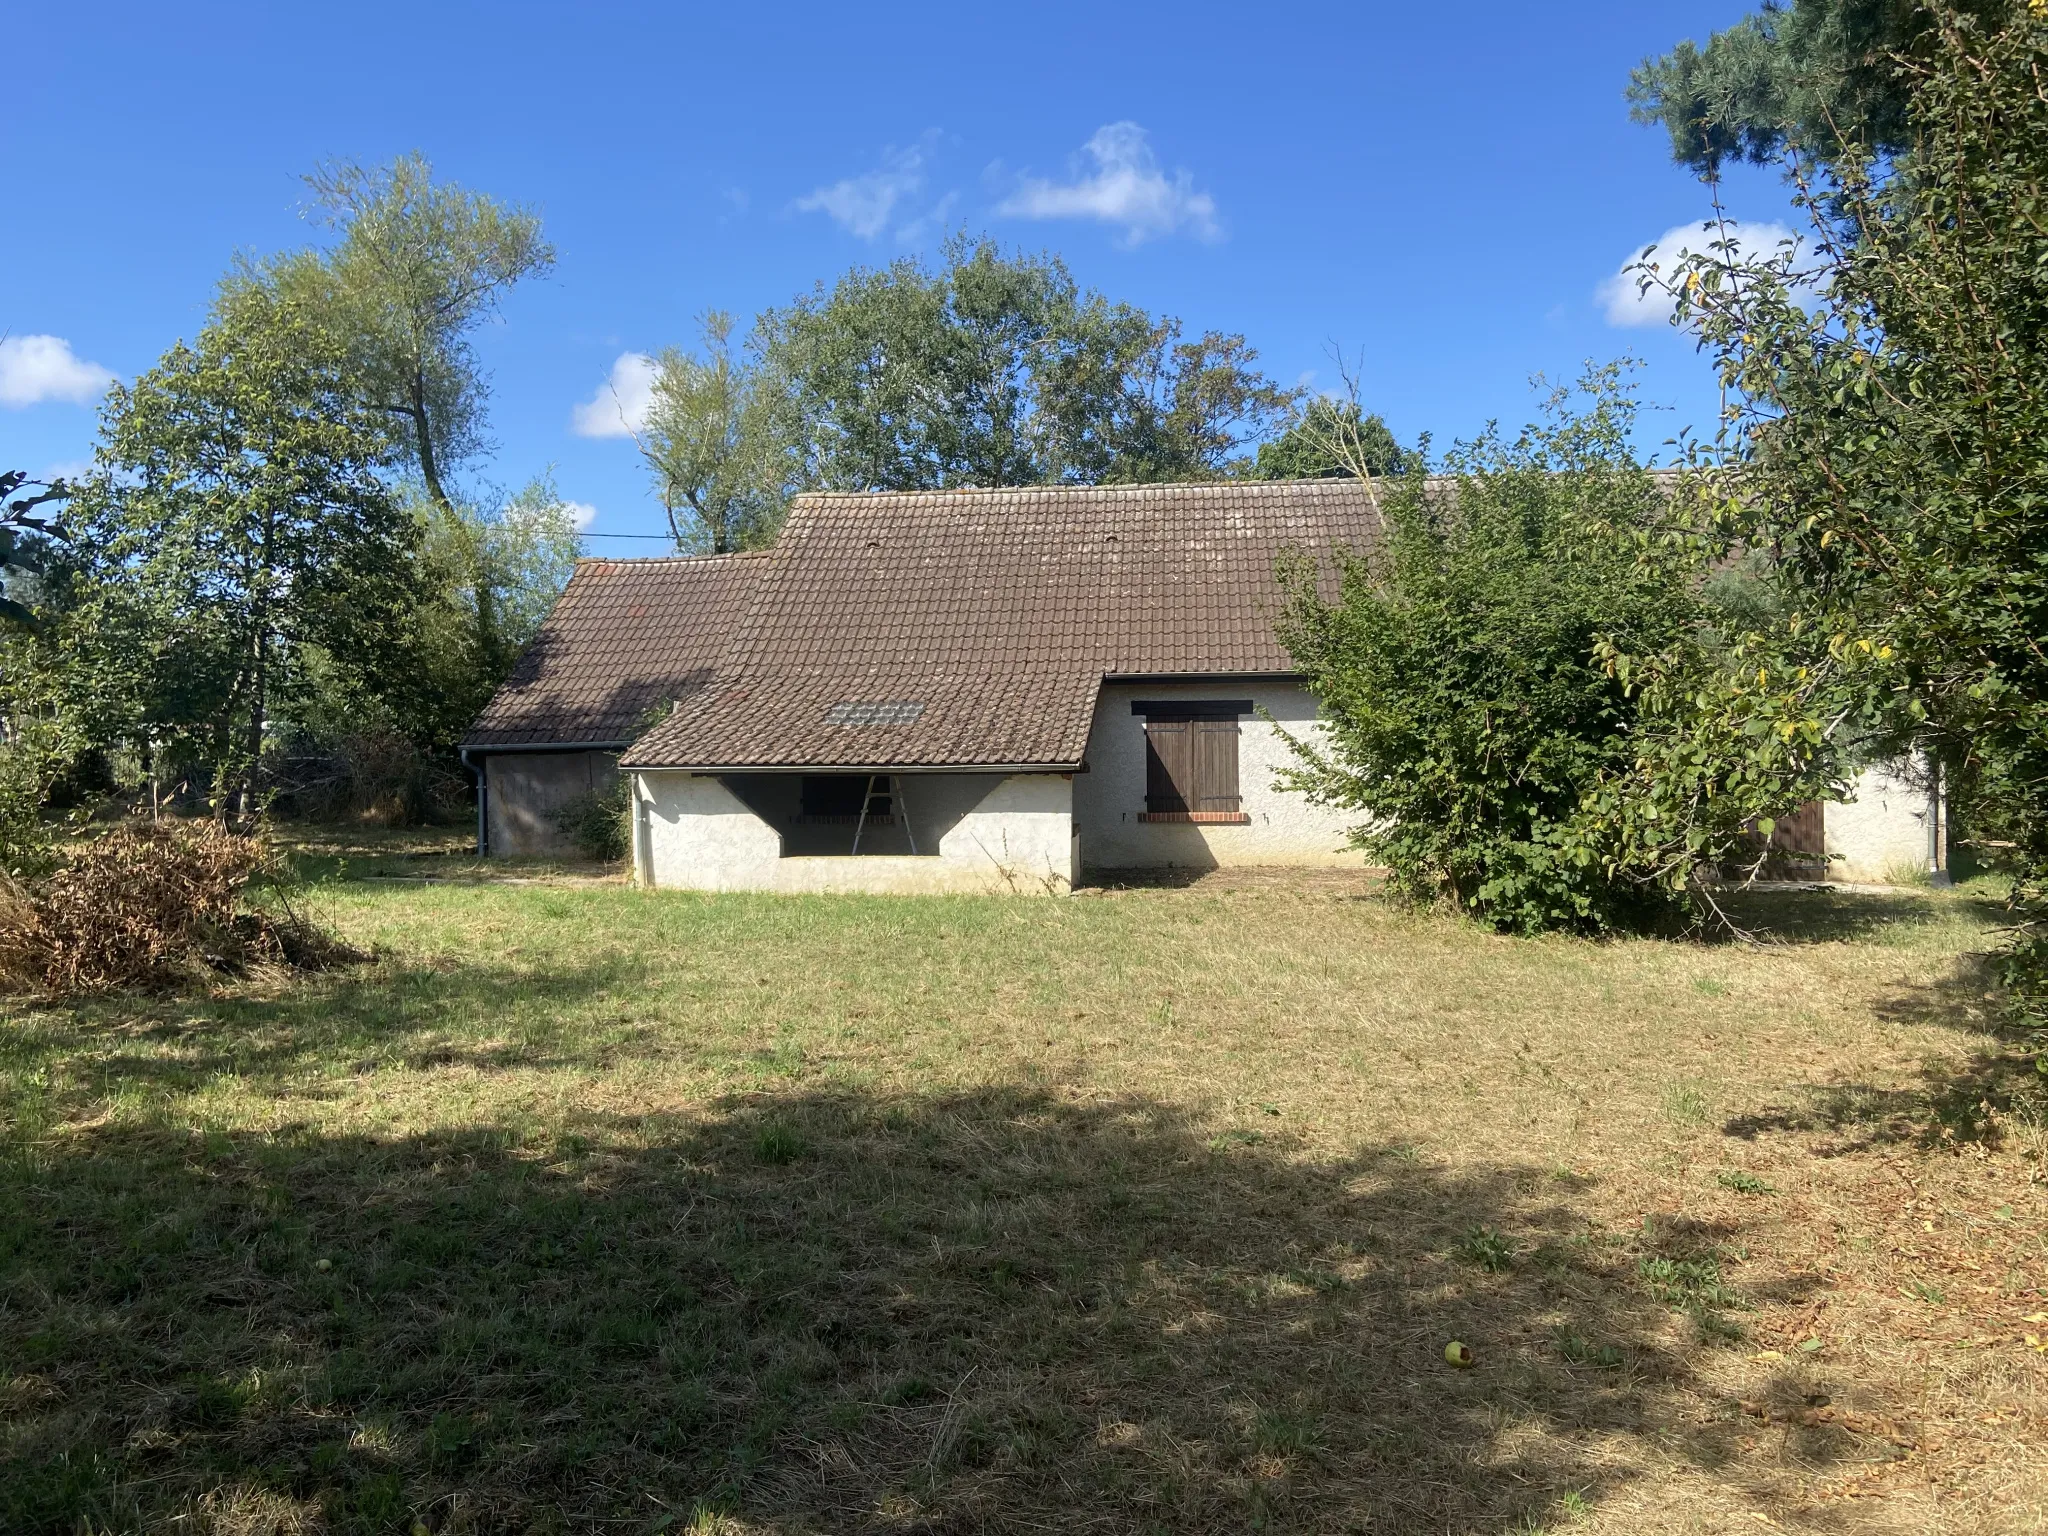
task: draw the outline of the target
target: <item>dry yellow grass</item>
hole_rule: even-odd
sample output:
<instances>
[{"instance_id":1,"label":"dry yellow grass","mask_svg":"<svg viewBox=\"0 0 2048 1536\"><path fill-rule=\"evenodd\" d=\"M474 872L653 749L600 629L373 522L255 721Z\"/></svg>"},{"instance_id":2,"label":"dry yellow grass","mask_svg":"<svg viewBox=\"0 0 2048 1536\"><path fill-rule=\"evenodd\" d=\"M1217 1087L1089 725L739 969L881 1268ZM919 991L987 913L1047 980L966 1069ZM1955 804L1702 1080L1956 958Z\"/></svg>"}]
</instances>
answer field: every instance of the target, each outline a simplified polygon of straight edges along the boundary
<instances>
[{"instance_id":1,"label":"dry yellow grass","mask_svg":"<svg viewBox=\"0 0 2048 1536\"><path fill-rule=\"evenodd\" d=\"M2048 1322L2047 1168L2032 1078L1960 957L1983 943L1987 915L1966 897L1774 898L1757 914L1785 935L1771 947L1507 940L1383 907L1351 877L1257 878L1043 900L698 898L582 881L512 885L355 878L471 866L449 851L393 844L359 853L318 898L326 918L383 957L364 971L203 998L6 1014L5 1280L0 1282L0 1527L257 1530L1101 1530L2025 1532L2048 1524ZM1477 1353L1469 1371L1443 1361L1453 1338Z\"/></svg>"}]
</instances>

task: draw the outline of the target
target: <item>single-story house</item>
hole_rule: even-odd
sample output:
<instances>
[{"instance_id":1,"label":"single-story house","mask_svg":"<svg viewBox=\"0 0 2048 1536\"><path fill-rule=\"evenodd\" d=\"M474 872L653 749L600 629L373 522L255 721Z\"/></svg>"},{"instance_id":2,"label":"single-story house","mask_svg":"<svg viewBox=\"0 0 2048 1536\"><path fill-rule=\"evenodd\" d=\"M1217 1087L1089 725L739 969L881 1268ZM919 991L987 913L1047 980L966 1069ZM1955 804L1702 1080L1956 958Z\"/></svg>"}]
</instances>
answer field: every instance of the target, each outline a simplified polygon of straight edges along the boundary
<instances>
[{"instance_id":1,"label":"single-story house","mask_svg":"<svg viewBox=\"0 0 2048 1536\"><path fill-rule=\"evenodd\" d=\"M1282 596L1274 568L1283 553L1368 547L1378 532L1368 493L1353 480L802 495L772 550L720 557L584 561L517 671L481 716L463 751L480 776L480 845L499 855L548 851L561 805L622 773L628 778L633 868L642 884L703 890L1064 892L1086 871L1358 863L1345 832L1354 819L1276 785L1291 753L1282 733L1314 735L1318 709L1273 630ZM1930 798L1902 778L1875 774L1852 806L1818 808L1778 839L1818 838L1848 857L1831 874L1874 879L1927 863Z\"/></svg>"}]
</instances>

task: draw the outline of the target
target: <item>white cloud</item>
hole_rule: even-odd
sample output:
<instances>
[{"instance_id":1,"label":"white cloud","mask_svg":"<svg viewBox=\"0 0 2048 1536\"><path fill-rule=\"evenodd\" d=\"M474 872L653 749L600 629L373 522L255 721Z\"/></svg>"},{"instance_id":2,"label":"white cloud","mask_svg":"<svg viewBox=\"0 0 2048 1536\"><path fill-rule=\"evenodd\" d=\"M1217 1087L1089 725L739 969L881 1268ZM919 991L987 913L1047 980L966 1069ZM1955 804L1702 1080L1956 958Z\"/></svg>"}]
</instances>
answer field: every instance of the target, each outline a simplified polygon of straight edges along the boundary
<instances>
[{"instance_id":1,"label":"white cloud","mask_svg":"<svg viewBox=\"0 0 2048 1536\"><path fill-rule=\"evenodd\" d=\"M630 350L617 357L606 381L589 401L575 405L572 410L572 429L580 436L595 438L615 438L633 435L645 424L658 371L654 358Z\"/></svg>"},{"instance_id":2,"label":"white cloud","mask_svg":"<svg viewBox=\"0 0 2048 1536\"><path fill-rule=\"evenodd\" d=\"M793 203L798 212L822 212L860 239L873 240L887 228L898 205L923 189L925 168L936 136L928 133L919 143L903 150L886 152L880 168L821 187Z\"/></svg>"},{"instance_id":3,"label":"white cloud","mask_svg":"<svg viewBox=\"0 0 2048 1536\"><path fill-rule=\"evenodd\" d=\"M1126 120L1100 127L1082 151L1094 162L1094 173L1065 184L1027 177L996 209L999 214L1039 219L1084 218L1120 226L1122 245L1134 246L1148 239L1185 231L1207 241L1222 238L1215 202L1209 194L1195 190L1190 173L1181 169L1169 177L1160 168L1143 128Z\"/></svg>"},{"instance_id":4,"label":"white cloud","mask_svg":"<svg viewBox=\"0 0 2048 1536\"><path fill-rule=\"evenodd\" d=\"M0 338L0 405L23 407L56 399L81 404L92 404L116 379L110 370L75 356L68 341L50 334Z\"/></svg>"},{"instance_id":5,"label":"white cloud","mask_svg":"<svg viewBox=\"0 0 2048 1536\"><path fill-rule=\"evenodd\" d=\"M561 505L570 516L574 528L579 532L589 527L597 514L597 509L594 505L573 500L564 500Z\"/></svg>"},{"instance_id":6,"label":"white cloud","mask_svg":"<svg viewBox=\"0 0 2048 1536\"><path fill-rule=\"evenodd\" d=\"M1668 322L1674 309L1672 298L1653 287L1646 292L1640 289L1641 273L1633 269L1644 263L1652 264L1668 279L1686 255L1759 259L1778 254L1781 242L1792 241L1797 252L1797 239L1792 230L1776 222L1745 224L1731 221L1724 227L1714 223L1681 225L1665 232L1652 246L1647 256L1639 249L1599 286L1598 295L1610 325L1638 327Z\"/></svg>"}]
</instances>

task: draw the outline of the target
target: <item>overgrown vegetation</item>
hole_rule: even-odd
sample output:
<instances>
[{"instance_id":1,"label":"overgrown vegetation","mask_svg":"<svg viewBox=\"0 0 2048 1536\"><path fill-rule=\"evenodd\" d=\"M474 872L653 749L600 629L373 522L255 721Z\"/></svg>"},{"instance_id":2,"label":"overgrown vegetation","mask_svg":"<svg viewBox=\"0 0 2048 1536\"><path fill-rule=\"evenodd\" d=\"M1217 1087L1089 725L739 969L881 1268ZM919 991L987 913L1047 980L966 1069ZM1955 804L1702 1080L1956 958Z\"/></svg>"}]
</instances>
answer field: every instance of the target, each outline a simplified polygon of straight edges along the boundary
<instances>
[{"instance_id":1,"label":"overgrown vegetation","mask_svg":"<svg viewBox=\"0 0 2048 1536\"><path fill-rule=\"evenodd\" d=\"M1714 462L1709 527L1724 543L1768 554L1783 618L1753 638L1779 681L1764 692L1805 714L1869 714L1881 729L1929 748L1941 769L1961 827L2012 867L2018 934L2007 961L2023 1015L2048 1026L2048 580L2048 199L2048 17L2037 4L1911 6L1911 47L1879 47L1868 61L1897 110L1841 120L1822 140L1803 119L1782 121L1770 141L1812 223L1801 244L1761 254L1719 237L1673 272L1643 273L1677 299L1677 316L1716 361L1731 403Z\"/></svg>"},{"instance_id":2,"label":"overgrown vegetation","mask_svg":"<svg viewBox=\"0 0 2048 1536\"><path fill-rule=\"evenodd\" d=\"M534 215L434 179L424 159L409 155L382 169L329 165L311 178L316 214L334 236L323 246L235 264L198 335L106 400L95 470L72 487L60 539L43 506L10 490L0 551L10 571L0 665L0 716L10 724L0 755L0 838L8 867L27 867L49 786L86 766L108 794L248 819L278 792L329 814L344 807L309 791L306 768L313 758L347 766L349 809L407 819L444 813L454 745L544 617L576 558L571 515L545 474L512 496L475 477L487 441L487 383L470 341L508 290L552 261Z\"/></svg>"},{"instance_id":3,"label":"overgrown vegetation","mask_svg":"<svg viewBox=\"0 0 2048 1536\"><path fill-rule=\"evenodd\" d=\"M630 848L631 779L622 775L606 786L572 798L555 813L554 824L577 851L593 861L612 862L626 858Z\"/></svg>"},{"instance_id":4,"label":"overgrown vegetation","mask_svg":"<svg viewBox=\"0 0 2048 1536\"><path fill-rule=\"evenodd\" d=\"M1700 915L1703 875L1744 848L1746 824L1838 787L1842 743L1804 714L1774 713L1756 687L1734 687L1741 703L1710 722L1693 711L1705 688L1748 664L1732 646L1712 573L1713 545L1682 533L1671 488L1640 466L1631 443L1634 403L1617 368L1550 397L1546 419L1510 440L1495 432L1454 448L1437 477L1412 474L1378 483L1382 535L1376 547L1341 554L1342 593L1326 601L1306 560L1284 572L1290 596L1280 633L1318 696L1327 736L1296 741L1298 763L1284 781L1318 801L1361 814L1352 841L1389 869L1393 890L1415 902L1445 901L1503 930L1607 932Z\"/></svg>"}]
</instances>

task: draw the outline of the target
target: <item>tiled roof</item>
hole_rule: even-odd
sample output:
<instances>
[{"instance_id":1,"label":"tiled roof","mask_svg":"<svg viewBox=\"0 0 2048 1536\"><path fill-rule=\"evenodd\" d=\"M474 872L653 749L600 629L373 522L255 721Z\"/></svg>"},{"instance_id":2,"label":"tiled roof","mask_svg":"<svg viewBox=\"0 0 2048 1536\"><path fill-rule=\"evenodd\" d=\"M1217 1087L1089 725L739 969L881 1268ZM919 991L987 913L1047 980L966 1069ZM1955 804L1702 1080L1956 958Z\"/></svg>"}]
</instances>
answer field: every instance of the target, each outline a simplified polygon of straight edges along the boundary
<instances>
[{"instance_id":1,"label":"tiled roof","mask_svg":"<svg viewBox=\"0 0 2048 1536\"><path fill-rule=\"evenodd\" d=\"M644 730L650 710L703 688L714 679L767 556L748 554L716 557L580 561L554 610L466 737L467 746L492 747L629 742Z\"/></svg>"},{"instance_id":2,"label":"tiled roof","mask_svg":"<svg viewBox=\"0 0 2048 1536\"><path fill-rule=\"evenodd\" d=\"M714 686L694 694L631 748L623 762L634 767L1074 766L1082 758L1098 686L1105 675L1288 673L1294 665L1272 632L1280 598L1274 563L1290 547L1324 558L1334 546L1365 547L1378 525L1366 491L1353 480L870 494L819 493L798 498L776 548L767 555Z\"/></svg>"}]
</instances>

